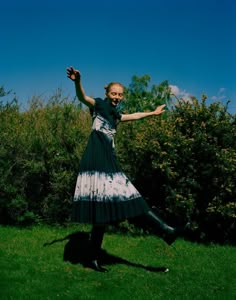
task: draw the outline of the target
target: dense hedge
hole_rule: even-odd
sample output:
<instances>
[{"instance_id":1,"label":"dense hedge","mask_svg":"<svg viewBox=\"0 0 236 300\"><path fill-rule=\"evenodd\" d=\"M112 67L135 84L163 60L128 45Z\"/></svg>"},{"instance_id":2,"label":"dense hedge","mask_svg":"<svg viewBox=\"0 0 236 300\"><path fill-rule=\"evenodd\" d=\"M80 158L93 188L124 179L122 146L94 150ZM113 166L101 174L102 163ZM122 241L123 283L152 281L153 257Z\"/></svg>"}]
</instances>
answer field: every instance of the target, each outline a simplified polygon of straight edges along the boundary
<instances>
[{"instance_id":1,"label":"dense hedge","mask_svg":"<svg viewBox=\"0 0 236 300\"><path fill-rule=\"evenodd\" d=\"M236 196L236 116L229 114L221 103L213 103L207 107L205 98L201 102L193 98L191 103L181 102L165 119L157 118L146 119L138 123L122 124L119 134L119 149L118 154L120 160L140 191L146 198L151 206L157 207L170 222L182 224L189 220L196 231L196 236L202 240L214 240L220 242L230 240L235 242Z\"/></svg>"},{"instance_id":2,"label":"dense hedge","mask_svg":"<svg viewBox=\"0 0 236 300\"><path fill-rule=\"evenodd\" d=\"M116 143L117 153L121 166L147 200L150 205L157 207L161 214L171 222L181 224L190 220L197 237L203 240L213 240L219 242L231 241L235 243L236 197L235 178L236 170L236 116L229 113L221 103L206 104L207 100L203 98L202 100L192 99L191 103L180 101L176 107L160 117L153 117L135 122L120 123ZM2 224L30 224L34 222L63 223L69 221L71 206L79 163L81 155L85 148L91 125L91 119L88 111L61 94L57 94L45 103L39 98L33 98L27 111L21 112L17 101L10 104L0 104L0 216Z\"/></svg>"},{"instance_id":3,"label":"dense hedge","mask_svg":"<svg viewBox=\"0 0 236 300\"><path fill-rule=\"evenodd\" d=\"M0 157L1 171L0 186L1 222L12 223L25 223L34 221L63 222L69 219L71 201L81 154L86 144L88 134L90 130L90 126L91 121L88 114L84 112L81 108L67 101L67 99L61 99L57 94L57 97L52 97L46 105L39 99L33 99L28 112L20 112L19 107L17 103L10 105L1 106L0 141Z\"/></svg>"}]
</instances>

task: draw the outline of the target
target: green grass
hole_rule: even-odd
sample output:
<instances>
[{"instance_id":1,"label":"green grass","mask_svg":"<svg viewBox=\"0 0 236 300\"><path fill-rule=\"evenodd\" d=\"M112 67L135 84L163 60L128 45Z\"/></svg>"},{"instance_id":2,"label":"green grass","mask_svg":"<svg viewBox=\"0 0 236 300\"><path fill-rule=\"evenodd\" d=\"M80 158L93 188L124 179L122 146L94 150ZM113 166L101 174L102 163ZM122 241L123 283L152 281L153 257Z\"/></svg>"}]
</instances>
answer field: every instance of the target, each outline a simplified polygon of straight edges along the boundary
<instances>
[{"instance_id":1,"label":"green grass","mask_svg":"<svg viewBox=\"0 0 236 300\"><path fill-rule=\"evenodd\" d=\"M105 235L103 247L107 252L105 259L109 273L98 273L81 265L78 261L78 244L73 245L72 240L62 239L77 231L88 231L89 227L83 226L77 227L71 226L66 228L56 227L36 227L25 229L21 229L13 227L0 227L0 299L5 300L64 299L82 300L87 299L115 299L119 300L160 299L236 299L236 254L235 247L214 245L207 246L188 242L183 240L177 240L173 246L169 247L161 240L152 236L133 236L110 233ZM158 272L158 268L166 266L171 270L167 273ZM74 262L64 261L63 257L64 253ZM50 245L54 240L60 240Z\"/></svg>"}]
</instances>

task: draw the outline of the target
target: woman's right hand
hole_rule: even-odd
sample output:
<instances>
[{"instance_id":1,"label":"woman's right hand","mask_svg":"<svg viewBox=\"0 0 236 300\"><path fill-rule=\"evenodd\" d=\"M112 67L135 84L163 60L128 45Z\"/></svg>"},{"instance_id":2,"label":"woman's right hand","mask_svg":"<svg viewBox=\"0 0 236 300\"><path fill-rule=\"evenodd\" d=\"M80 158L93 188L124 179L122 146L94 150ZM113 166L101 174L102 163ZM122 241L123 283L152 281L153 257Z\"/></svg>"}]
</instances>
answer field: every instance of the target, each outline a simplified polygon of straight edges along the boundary
<instances>
[{"instance_id":1,"label":"woman's right hand","mask_svg":"<svg viewBox=\"0 0 236 300\"><path fill-rule=\"evenodd\" d=\"M80 81L80 79L81 75L79 71L74 69L73 67L69 67L68 69L67 67L67 77L73 81Z\"/></svg>"}]
</instances>

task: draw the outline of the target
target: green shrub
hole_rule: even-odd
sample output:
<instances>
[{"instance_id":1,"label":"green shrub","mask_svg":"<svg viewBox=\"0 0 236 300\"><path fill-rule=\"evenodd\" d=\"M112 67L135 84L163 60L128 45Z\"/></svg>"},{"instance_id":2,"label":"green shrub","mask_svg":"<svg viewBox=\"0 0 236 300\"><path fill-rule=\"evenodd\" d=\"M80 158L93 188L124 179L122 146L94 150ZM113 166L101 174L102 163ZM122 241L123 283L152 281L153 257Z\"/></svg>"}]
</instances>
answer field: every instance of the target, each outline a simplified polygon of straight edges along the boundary
<instances>
[{"instance_id":1,"label":"green shrub","mask_svg":"<svg viewBox=\"0 0 236 300\"><path fill-rule=\"evenodd\" d=\"M70 207L81 155L85 146L90 126L90 120L88 112L81 111L81 107L75 105L66 98L62 98L61 94L51 98L46 104L39 98L32 98L29 109L25 112L21 112L18 104L1 106L1 136L0 153L1 175L0 182L1 190L0 194L1 208L2 215L4 215L4 222L11 223L25 222L26 217L35 221L42 220L50 222L61 222L68 220ZM17 214L12 211L13 207L16 207Z\"/></svg>"},{"instance_id":2,"label":"green shrub","mask_svg":"<svg viewBox=\"0 0 236 300\"><path fill-rule=\"evenodd\" d=\"M117 156L124 171L130 178L150 205L156 207L161 215L171 223L180 225L190 221L198 239L222 242L228 241L235 242L235 223L236 217L235 208L236 189L235 185L236 175L236 116L229 113L224 105L218 102L208 104L205 96L200 101L192 97L191 102L179 101L174 108L160 116L147 118L136 122L126 122L119 125L116 143ZM0 211L1 223L16 224L27 224L35 222L62 223L70 221L71 206L80 159L86 145L91 126L91 118L89 112L58 92L46 102L36 97L32 98L27 111L22 112L16 100L6 104L0 103ZM170 93L167 81L148 90L149 76L142 78L134 77L133 82L126 91L126 98L121 109L128 112L132 111L154 109L156 105L169 101Z\"/></svg>"},{"instance_id":3,"label":"green shrub","mask_svg":"<svg viewBox=\"0 0 236 300\"><path fill-rule=\"evenodd\" d=\"M182 224L189 220L201 239L221 241L230 240L235 240L235 202L236 196L235 185L236 163L236 122L235 115L230 115L221 103L206 104L206 97L200 101L194 99L190 102L179 102L175 109L167 113L167 118L154 118L146 119L135 124L122 124L119 136L119 157L122 165L151 206L155 206L165 218L174 224Z\"/></svg>"}]
</instances>

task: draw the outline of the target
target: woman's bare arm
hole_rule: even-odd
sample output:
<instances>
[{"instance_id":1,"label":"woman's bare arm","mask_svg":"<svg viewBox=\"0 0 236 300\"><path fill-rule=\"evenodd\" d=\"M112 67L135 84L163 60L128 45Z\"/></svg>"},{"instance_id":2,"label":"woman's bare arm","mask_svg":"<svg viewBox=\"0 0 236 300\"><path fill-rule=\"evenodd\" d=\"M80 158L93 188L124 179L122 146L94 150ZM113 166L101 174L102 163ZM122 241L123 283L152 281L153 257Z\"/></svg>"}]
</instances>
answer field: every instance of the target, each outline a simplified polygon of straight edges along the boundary
<instances>
[{"instance_id":1,"label":"woman's bare arm","mask_svg":"<svg viewBox=\"0 0 236 300\"><path fill-rule=\"evenodd\" d=\"M92 98L86 95L86 94L81 83L81 75L79 71L74 69L73 67L69 67L71 68L67 68L67 77L71 79L75 84L76 94L79 100L83 103L89 107L91 107L95 105L95 100Z\"/></svg>"},{"instance_id":2,"label":"woman's bare arm","mask_svg":"<svg viewBox=\"0 0 236 300\"><path fill-rule=\"evenodd\" d=\"M122 114L121 119L121 121L130 121L137 120L151 116L157 115L161 114L165 112L164 108L166 105L164 104L162 105L157 107L154 111L148 112L139 112L131 114Z\"/></svg>"}]
</instances>

